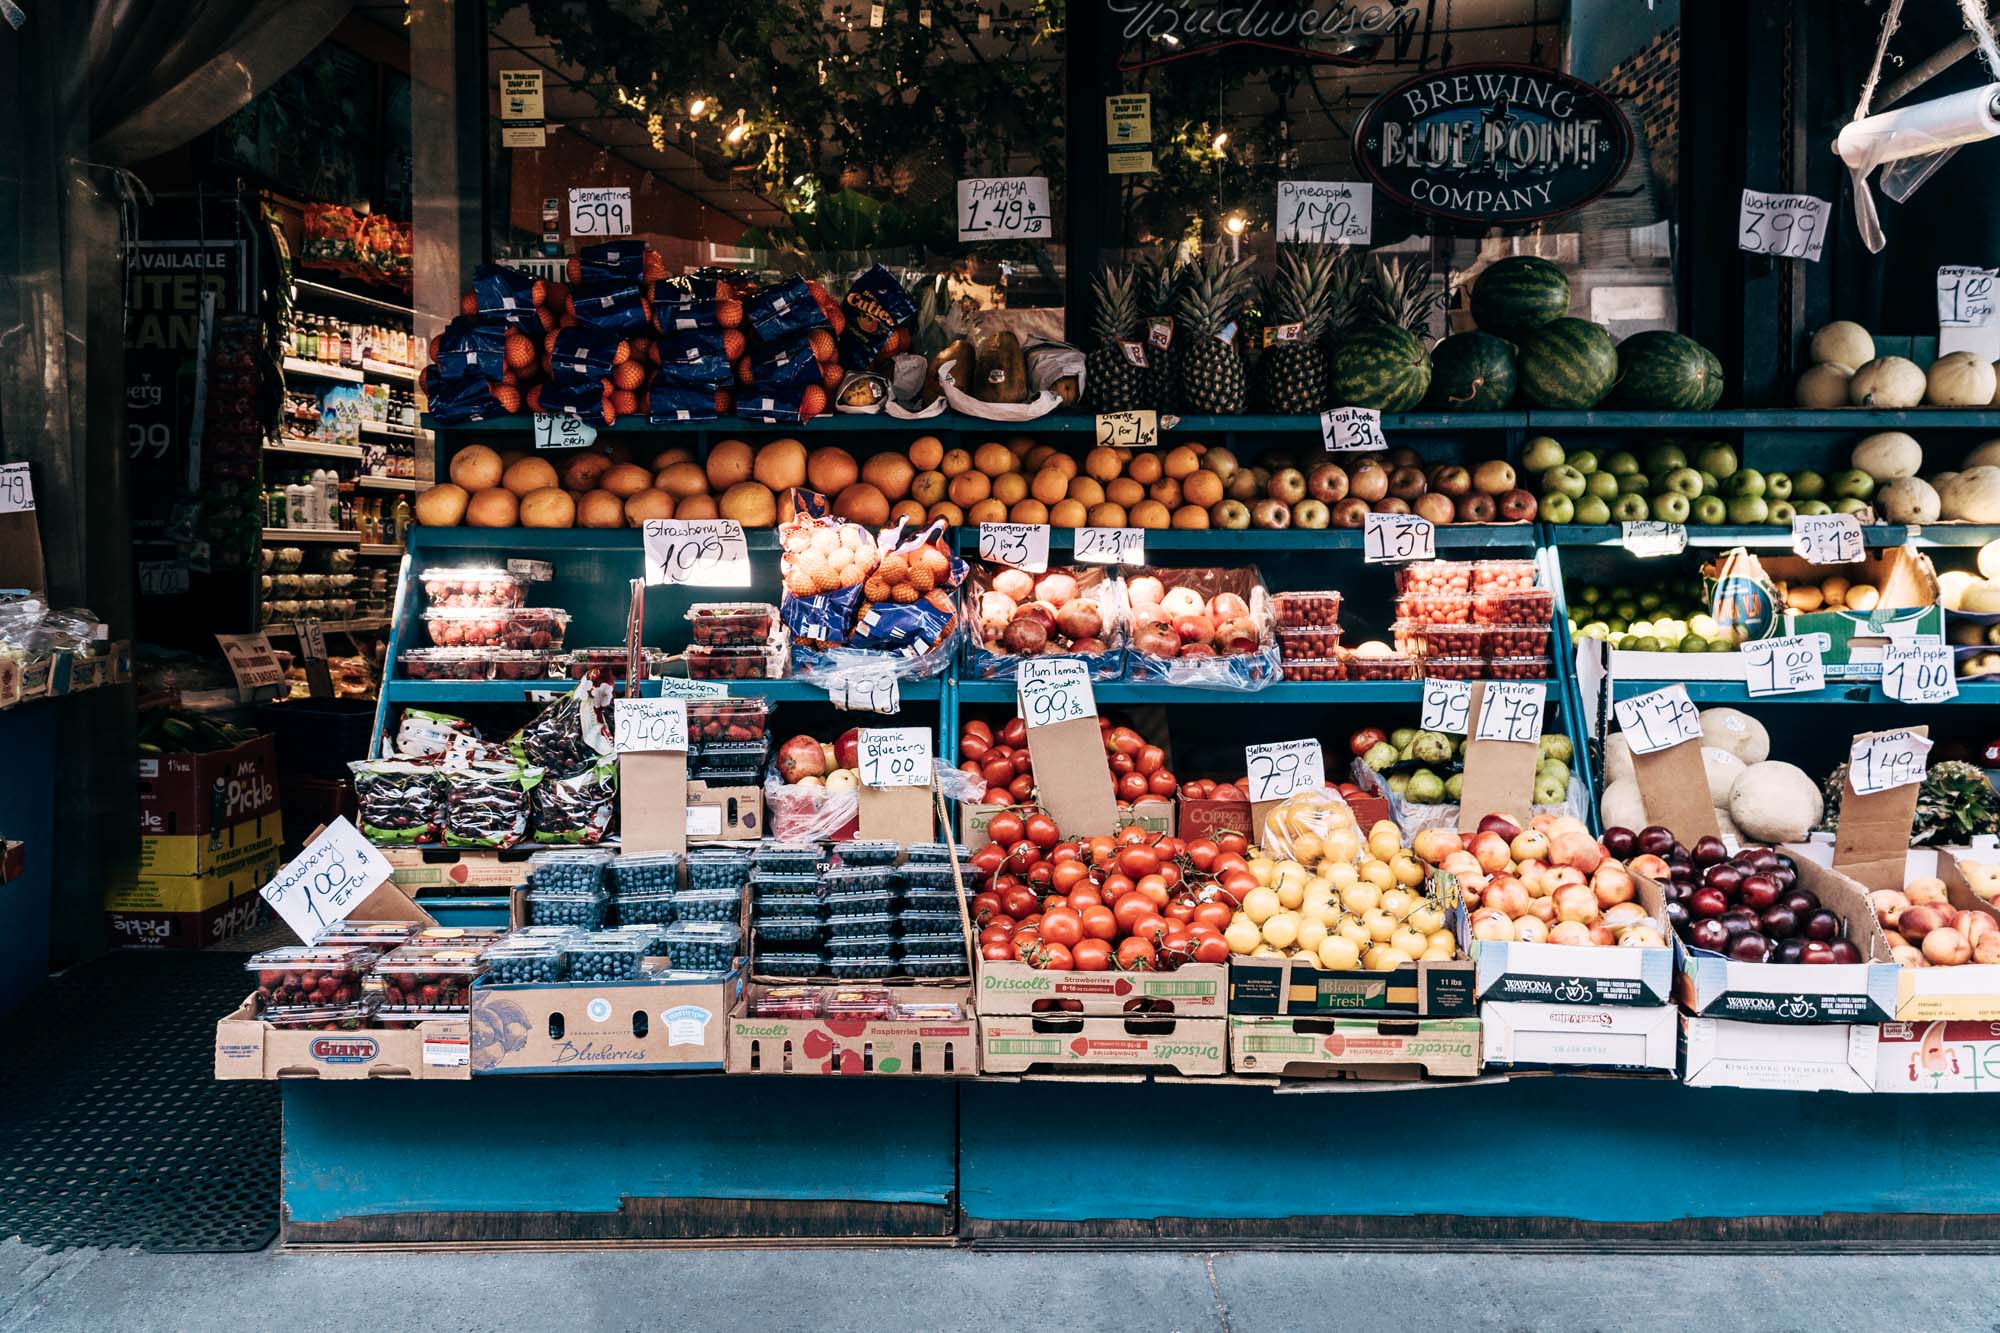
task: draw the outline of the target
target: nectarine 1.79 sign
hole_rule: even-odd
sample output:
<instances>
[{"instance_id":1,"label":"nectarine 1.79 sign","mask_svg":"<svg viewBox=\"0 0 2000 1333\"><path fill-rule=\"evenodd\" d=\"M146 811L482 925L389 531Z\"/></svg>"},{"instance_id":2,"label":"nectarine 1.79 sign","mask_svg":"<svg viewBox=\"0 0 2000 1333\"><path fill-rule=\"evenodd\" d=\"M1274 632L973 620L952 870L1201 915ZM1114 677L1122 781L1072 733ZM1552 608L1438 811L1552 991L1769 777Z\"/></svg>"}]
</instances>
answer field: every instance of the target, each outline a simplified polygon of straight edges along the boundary
<instances>
[{"instance_id":1,"label":"nectarine 1.79 sign","mask_svg":"<svg viewBox=\"0 0 2000 1333\"><path fill-rule=\"evenodd\" d=\"M1633 151L1633 129L1613 100L1598 88L1562 73L1530 66L1495 63L1460 65L1414 77L1388 90L1367 108L1355 127L1356 164L1386 195L1418 211L1455 220L1493 225L1526 223L1570 212L1606 192L1622 174Z\"/></svg>"}]
</instances>

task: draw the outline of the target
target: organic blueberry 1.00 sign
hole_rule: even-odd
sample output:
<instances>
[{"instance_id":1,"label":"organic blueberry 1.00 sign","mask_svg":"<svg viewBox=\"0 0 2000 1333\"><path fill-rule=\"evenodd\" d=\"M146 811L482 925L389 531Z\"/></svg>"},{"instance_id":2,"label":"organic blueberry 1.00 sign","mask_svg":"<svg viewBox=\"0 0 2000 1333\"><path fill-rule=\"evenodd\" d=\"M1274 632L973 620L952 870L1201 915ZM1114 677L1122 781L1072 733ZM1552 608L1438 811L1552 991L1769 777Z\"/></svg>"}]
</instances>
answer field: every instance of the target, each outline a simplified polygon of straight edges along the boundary
<instances>
[{"instance_id":1,"label":"organic blueberry 1.00 sign","mask_svg":"<svg viewBox=\"0 0 2000 1333\"><path fill-rule=\"evenodd\" d=\"M963 241L1001 240L1025 238L1047 239L1052 235L1048 181L1044 176L968 179L957 181L958 240Z\"/></svg>"},{"instance_id":2,"label":"organic blueberry 1.00 sign","mask_svg":"<svg viewBox=\"0 0 2000 1333\"><path fill-rule=\"evenodd\" d=\"M870 788L923 787L930 784L933 770L931 730L926 727L907 728L862 728L857 739L857 763L861 782Z\"/></svg>"},{"instance_id":3,"label":"organic blueberry 1.00 sign","mask_svg":"<svg viewBox=\"0 0 2000 1333\"><path fill-rule=\"evenodd\" d=\"M1369 245L1372 238L1372 184L1354 182L1280 181L1278 185L1276 219L1278 242Z\"/></svg>"},{"instance_id":4,"label":"organic blueberry 1.00 sign","mask_svg":"<svg viewBox=\"0 0 2000 1333\"><path fill-rule=\"evenodd\" d=\"M337 817L261 890L262 896L301 939L309 941L329 927L341 921L393 875L388 863L347 818Z\"/></svg>"}]
</instances>

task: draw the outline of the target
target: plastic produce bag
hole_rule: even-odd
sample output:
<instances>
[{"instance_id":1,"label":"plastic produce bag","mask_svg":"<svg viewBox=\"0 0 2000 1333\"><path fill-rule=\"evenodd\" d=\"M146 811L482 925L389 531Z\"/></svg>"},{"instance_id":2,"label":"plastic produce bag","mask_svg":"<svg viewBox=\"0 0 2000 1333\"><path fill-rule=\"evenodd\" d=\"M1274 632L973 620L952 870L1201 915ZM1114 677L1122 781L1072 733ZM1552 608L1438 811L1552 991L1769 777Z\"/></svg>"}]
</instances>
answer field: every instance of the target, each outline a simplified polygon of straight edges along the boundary
<instances>
[{"instance_id":1,"label":"plastic produce bag","mask_svg":"<svg viewBox=\"0 0 2000 1333\"><path fill-rule=\"evenodd\" d=\"M586 678L569 694L552 703L520 729L509 741L510 748L523 764L538 766L556 773L574 773L613 751L611 720L612 691L609 685Z\"/></svg>"},{"instance_id":2,"label":"plastic produce bag","mask_svg":"<svg viewBox=\"0 0 2000 1333\"><path fill-rule=\"evenodd\" d=\"M531 818L531 790L544 777L544 771L536 766L482 765L442 771L443 805L442 824L446 846L504 849L516 845L528 834Z\"/></svg>"},{"instance_id":3,"label":"plastic produce bag","mask_svg":"<svg viewBox=\"0 0 2000 1333\"><path fill-rule=\"evenodd\" d=\"M832 323L804 279L794 278L788 282L764 289L744 303L745 320L755 331L760 340L770 344L816 328L830 328Z\"/></svg>"},{"instance_id":4,"label":"plastic produce bag","mask_svg":"<svg viewBox=\"0 0 2000 1333\"><path fill-rule=\"evenodd\" d=\"M839 336L840 362L852 371L869 370L884 353L896 329L915 315L917 305L905 289L886 268L878 264L853 279L843 303L847 321Z\"/></svg>"},{"instance_id":5,"label":"plastic produce bag","mask_svg":"<svg viewBox=\"0 0 2000 1333\"><path fill-rule=\"evenodd\" d=\"M629 358L631 346L625 338L607 328L594 328L580 325L557 330L552 336L549 346L550 379L557 385L601 385L616 365Z\"/></svg>"},{"instance_id":6,"label":"plastic produce bag","mask_svg":"<svg viewBox=\"0 0 2000 1333\"><path fill-rule=\"evenodd\" d=\"M642 240L618 240L583 247L572 264L572 277L582 282L597 282L619 280L636 282L644 277L646 247Z\"/></svg>"},{"instance_id":7,"label":"plastic produce bag","mask_svg":"<svg viewBox=\"0 0 2000 1333\"><path fill-rule=\"evenodd\" d=\"M962 598L965 623L963 660L966 673L980 680L1014 680L1021 661L1071 657L1082 662L1094 680L1119 680L1125 675L1128 610L1123 582L1102 565L1056 566L1041 575L975 563L964 586ZM1084 637L1095 621L1096 633Z\"/></svg>"},{"instance_id":8,"label":"plastic produce bag","mask_svg":"<svg viewBox=\"0 0 2000 1333\"><path fill-rule=\"evenodd\" d=\"M443 839L443 771L437 764L395 760L353 761L349 765L357 802L357 826L369 841L385 845L435 844Z\"/></svg>"},{"instance_id":9,"label":"plastic produce bag","mask_svg":"<svg viewBox=\"0 0 2000 1333\"><path fill-rule=\"evenodd\" d=\"M483 321L500 321L518 328L533 337L539 338L545 330L538 308L537 294L547 292L547 283L526 273L499 265L481 264L475 269L472 290L479 319Z\"/></svg>"},{"instance_id":10,"label":"plastic produce bag","mask_svg":"<svg viewBox=\"0 0 2000 1333\"><path fill-rule=\"evenodd\" d=\"M1253 567L1236 568L1142 569L1127 572L1125 586L1130 609L1127 679L1222 690L1256 691L1280 679L1281 669L1270 599L1259 572Z\"/></svg>"},{"instance_id":11,"label":"plastic produce bag","mask_svg":"<svg viewBox=\"0 0 2000 1333\"><path fill-rule=\"evenodd\" d=\"M598 329L638 332L648 328L648 316L641 283L635 278L584 282L576 284L571 293L571 305L578 324Z\"/></svg>"},{"instance_id":12,"label":"plastic produce bag","mask_svg":"<svg viewBox=\"0 0 2000 1333\"><path fill-rule=\"evenodd\" d=\"M537 843L597 844L607 835L615 815L618 789L616 759L607 756L572 774L561 776L545 775L531 790L533 826Z\"/></svg>"},{"instance_id":13,"label":"plastic produce bag","mask_svg":"<svg viewBox=\"0 0 2000 1333\"><path fill-rule=\"evenodd\" d=\"M1364 839L1350 807L1335 793L1324 788L1297 792L1265 813L1257 844L1277 858L1295 860L1311 868L1324 859L1357 863Z\"/></svg>"},{"instance_id":14,"label":"plastic produce bag","mask_svg":"<svg viewBox=\"0 0 2000 1333\"><path fill-rule=\"evenodd\" d=\"M501 381L506 370L505 349L507 325L499 322L483 323L469 317L461 316L452 320L438 336L433 360L438 376L447 384L457 384L468 379L490 382Z\"/></svg>"}]
</instances>

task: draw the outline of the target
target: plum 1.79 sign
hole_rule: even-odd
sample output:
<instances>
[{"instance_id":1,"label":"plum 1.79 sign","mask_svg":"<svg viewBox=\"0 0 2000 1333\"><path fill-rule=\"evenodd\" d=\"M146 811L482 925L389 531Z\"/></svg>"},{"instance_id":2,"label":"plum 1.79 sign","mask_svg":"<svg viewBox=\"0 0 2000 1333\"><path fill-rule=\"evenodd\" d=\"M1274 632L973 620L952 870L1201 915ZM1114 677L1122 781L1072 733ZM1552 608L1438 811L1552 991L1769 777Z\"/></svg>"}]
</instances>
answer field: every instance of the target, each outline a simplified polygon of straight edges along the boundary
<instances>
[{"instance_id":1,"label":"plum 1.79 sign","mask_svg":"<svg viewBox=\"0 0 2000 1333\"><path fill-rule=\"evenodd\" d=\"M961 242L1029 238L1047 239L1052 235L1048 180L1045 176L963 179L956 184L958 238Z\"/></svg>"},{"instance_id":2,"label":"plum 1.79 sign","mask_svg":"<svg viewBox=\"0 0 2000 1333\"><path fill-rule=\"evenodd\" d=\"M565 413L538 412L533 414L534 447L539 450L548 449L566 449L587 447L596 441L597 429L577 416Z\"/></svg>"},{"instance_id":3,"label":"plum 1.79 sign","mask_svg":"<svg viewBox=\"0 0 2000 1333\"><path fill-rule=\"evenodd\" d=\"M29 464L24 462L0 466L0 514L22 512L33 512L36 507L29 471Z\"/></svg>"},{"instance_id":4,"label":"plum 1.79 sign","mask_svg":"<svg viewBox=\"0 0 2000 1333\"><path fill-rule=\"evenodd\" d=\"M1464 736L1467 729L1471 687L1471 681L1428 678L1424 681L1420 729Z\"/></svg>"},{"instance_id":5,"label":"plum 1.79 sign","mask_svg":"<svg viewBox=\"0 0 2000 1333\"><path fill-rule=\"evenodd\" d=\"M1699 741L1703 735L1698 714L1683 685L1676 684L1616 703L1613 711L1633 753L1651 753L1689 741Z\"/></svg>"},{"instance_id":6,"label":"plum 1.79 sign","mask_svg":"<svg viewBox=\"0 0 2000 1333\"><path fill-rule=\"evenodd\" d=\"M1538 745L1542 733L1546 688L1543 682L1496 681L1485 683L1475 732L1471 739L1477 741L1504 741Z\"/></svg>"},{"instance_id":7,"label":"plum 1.79 sign","mask_svg":"<svg viewBox=\"0 0 2000 1333\"><path fill-rule=\"evenodd\" d=\"M1030 729L1097 715L1088 669L1082 661L1071 659L1030 659L1022 662L1017 669L1017 692L1020 714Z\"/></svg>"},{"instance_id":8,"label":"plum 1.79 sign","mask_svg":"<svg viewBox=\"0 0 2000 1333\"><path fill-rule=\"evenodd\" d=\"M1742 194L1739 216L1739 248L1750 252L1818 262L1827 229L1830 201L1805 194L1771 194L1745 189Z\"/></svg>"},{"instance_id":9,"label":"plum 1.79 sign","mask_svg":"<svg viewBox=\"0 0 2000 1333\"><path fill-rule=\"evenodd\" d=\"M1074 559L1080 563L1141 565L1145 563L1145 530L1140 528L1115 528L1085 527L1074 530Z\"/></svg>"},{"instance_id":10,"label":"plum 1.79 sign","mask_svg":"<svg viewBox=\"0 0 2000 1333\"><path fill-rule=\"evenodd\" d=\"M617 754L671 752L685 752L688 747L688 725L686 701L678 698L642 698L614 700L614 749Z\"/></svg>"},{"instance_id":11,"label":"plum 1.79 sign","mask_svg":"<svg viewBox=\"0 0 2000 1333\"><path fill-rule=\"evenodd\" d=\"M1334 408L1319 414L1323 446L1327 452L1384 451L1388 446L1381 425L1381 413L1375 409L1351 406Z\"/></svg>"},{"instance_id":12,"label":"plum 1.79 sign","mask_svg":"<svg viewBox=\"0 0 2000 1333\"><path fill-rule=\"evenodd\" d=\"M1435 559L1436 550L1436 529L1430 521L1416 515L1368 512L1364 519L1363 547L1365 563L1394 563Z\"/></svg>"},{"instance_id":13,"label":"plum 1.79 sign","mask_svg":"<svg viewBox=\"0 0 2000 1333\"><path fill-rule=\"evenodd\" d=\"M1824 653L1830 645L1830 637L1822 632L1749 641L1741 646L1748 692L1752 697L1815 691L1825 688Z\"/></svg>"},{"instance_id":14,"label":"plum 1.79 sign","mask_svg":"<svg viewBox=\"0 0 2000 1333\"><path fill-rule=\"evenodd\" d=\"M647 582L707 587L751 587L751 572L743 529L739 521L724 519L695 519L691 520L646 520L642 532Z\"/></svg>"},{"instance_id":15,"label":"plum 1.79 sign","mask_svg":"<svg viewBox=\"0 0 2000 1333\"><path fill-rule=\"evenodd\" d=\"M1283 800L1300 791L1315 791L1325 788L1325 777L1323 753L1318 739L1305 739L1249 746L1245 749L1249 796L1252 803Z\"/></svg>"},{"instance_id":16,"label":"plum 1.79 sign","mask_svg":"<svg viewBox=\"0 0 2000 1333\"><path fill-rule=\"evenodd\" d=\"M1042 573L1047 571L1050 529L1047 524L981 523L979 530L979 557L983 562L1007 565L1032 573Z\"/></svg>"},{"instance_id":17,"label":"plum 1.79 sign","mask_svg":"<svg viewBox=\"0 0 2000 1333\"><path fill-rule=\"evenodd\" d=\"M633 235L630 187L581 187L568 190L569 223L572 235L581 238L600 239Z\"/></svg>"},{"instance_id":18,"label":"plum 1.79 sign","mask_svg":"<svg viewBox=\"0 0 2000 1333\"><path fill-rule=\"evenodd\" d=\"M924 787L930 784L933 770L931 730L926 727L907 728L861 728L857 740L857 764L861 784L871 788Z\"/></svg>"},{"instance_id":19,"label":"plum 1.79 sign","mask_svg":"<svg viewBox=\"0 0 2000 1333\"><path fill-rule=\"evenodd\" d=\"M373 892L392 878L391 866L348 819L341 816L328 825L261 890L261 895L301 939L309 941L326 929L342 921Z\"/></svg>"},{"instance_id":20,"label":"plum 1.79 sign","mask_svg":"<svg viewBox=\"0 0 2000 1333\"><path fill-rule=\"evenodd\" d=\"M1868 733L1855 737L1850 752L1848 780L1856 795L1870 795L1921 782L1927 773L1927 757L1933 743L1927 738L1905 729Z\"/></svg>"},{"instance_id":21,"label":"plum 1.79 sign","mask_svg":"<svg viewBox=\"0 0 2000 1333\"><path fill-rule=\"evenodd\" d=\"M1150 409L1135 410L1096 414L1094 421L1095 444L1100 447L1147 449L1157 447L1159 443L1159 423L1157 411Z\"/></svg>"},{"instance_id":22,"label":"plum 1.79 sign","mask_svg":"<svg viewBox=\"0 0 2000 1333\"><path fill-rule=\"evenodd\" d=\"M1957 696L1954 655L1949 644L1933 640L1910 642L1891 640L1884 649L1882 687L1888 697L1906 703L1937 703L1949 701Z\"/></svg>"},{"instance_id":23,"label":"plum 1.79 sign","mask_svg":"<svg viewBox=\"0 0 2000 1333\"><path fill-rule=\"evenodd\" d=\"M1825 565L1847 564L1861 560L1865 553L1864 535L1857 514L1794 515L1791 527L1793 552L1811 563Z\"/></svg>"}]
</instances>

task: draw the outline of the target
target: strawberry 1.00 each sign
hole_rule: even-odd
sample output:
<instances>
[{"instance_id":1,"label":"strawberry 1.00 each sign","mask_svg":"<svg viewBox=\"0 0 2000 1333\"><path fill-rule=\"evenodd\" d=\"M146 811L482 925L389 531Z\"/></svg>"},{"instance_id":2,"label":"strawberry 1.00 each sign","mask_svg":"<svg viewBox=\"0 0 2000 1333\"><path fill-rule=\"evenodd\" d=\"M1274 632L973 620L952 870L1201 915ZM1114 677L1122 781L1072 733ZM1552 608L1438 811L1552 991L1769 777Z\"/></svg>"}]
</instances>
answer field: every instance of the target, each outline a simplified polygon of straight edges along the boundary
<instances>
[{"instance_id":1,"label":"strawberry 1.00 each sign","mask_svg":"<svg viewBox=\"0 0 2000 1333\"><path fill-rule=\"evenodd\" d=\"M1702 734L1698 713L1682 684L1677 684L1615 703L1614 711L1621 730L1634 753L1651 753L1689 741L1700 741Z\"/></svg>"},{"instance_id":2,"label":"strawberry 1.00 each sign","mask_svg":"<svg viewBox=\"0 0 2000 1333\"><path fill-rule=\"evenodd\" d=\"M1088 670L1083 662L1073 659L1031 659L1022 662L1017 669L1017 694L1020 714L1028 728L1048 726L1080 718L1098 716Z\"/></svg>"},{"instance_id":3,"label":"strawberry 1.00 each sign","mask_svg":"<svg viewBox=\"0 0 2000 1333\"><path fill-rule=\"evenodd\" d=\"M1245 750L1250 799L1252 803L1283 800L1300 791L1316 791L1325 788L1325 777L1323 753L1318 739L1308 738L1275 743L1249 746Z\"/></svg>"},{"instance_id":4,"label":"strawberry 1.00 each sign","mask_svg":"<svg viewBox=\"0 0 2000 1333\"><path fill-rule=\"evenodd\" d=\"M339 923L393 875L388 863L347 818L338 816L262 889L261 895L300 938L309 942L327 928Z\"/></svg>"},{"instance_id":5,"label":"strawberry 1.00 each sign","mask_svg":"<svg viewBox=\"0 0 2000 1333\"><path fill-rule=\"evenodd\" d=\"M1047 239L1051 234L1049 191L1047 177L1033 176L958 180L956 189L958 238L961 242L1034 238Z\"/></svg>"},{"instance_id":6,"label":"strawberry 1.00 each sign","mask_svg":"<svg viewBox=\"0 0 2000 1333\"><path fill-rule=\"evenodd\" d=\"M930 784L933 770L931 730L925 727L908 728L861 728L857 740L857 764L861 784L871 788L924 787Z\"/></svg>"},{"instance_id":7,"label":"strawberry 1.00 each sign","mask_svg":"<svg viewBox=\"0 0 2000 1333\"><path fill-rule=\"evenodd\" d=\"M743 529L739 521L724 519L698 519L690 520L646 520L642 532L647 582L707 587L751 587L751 572Z\"/></svg>"}]
</instances>

